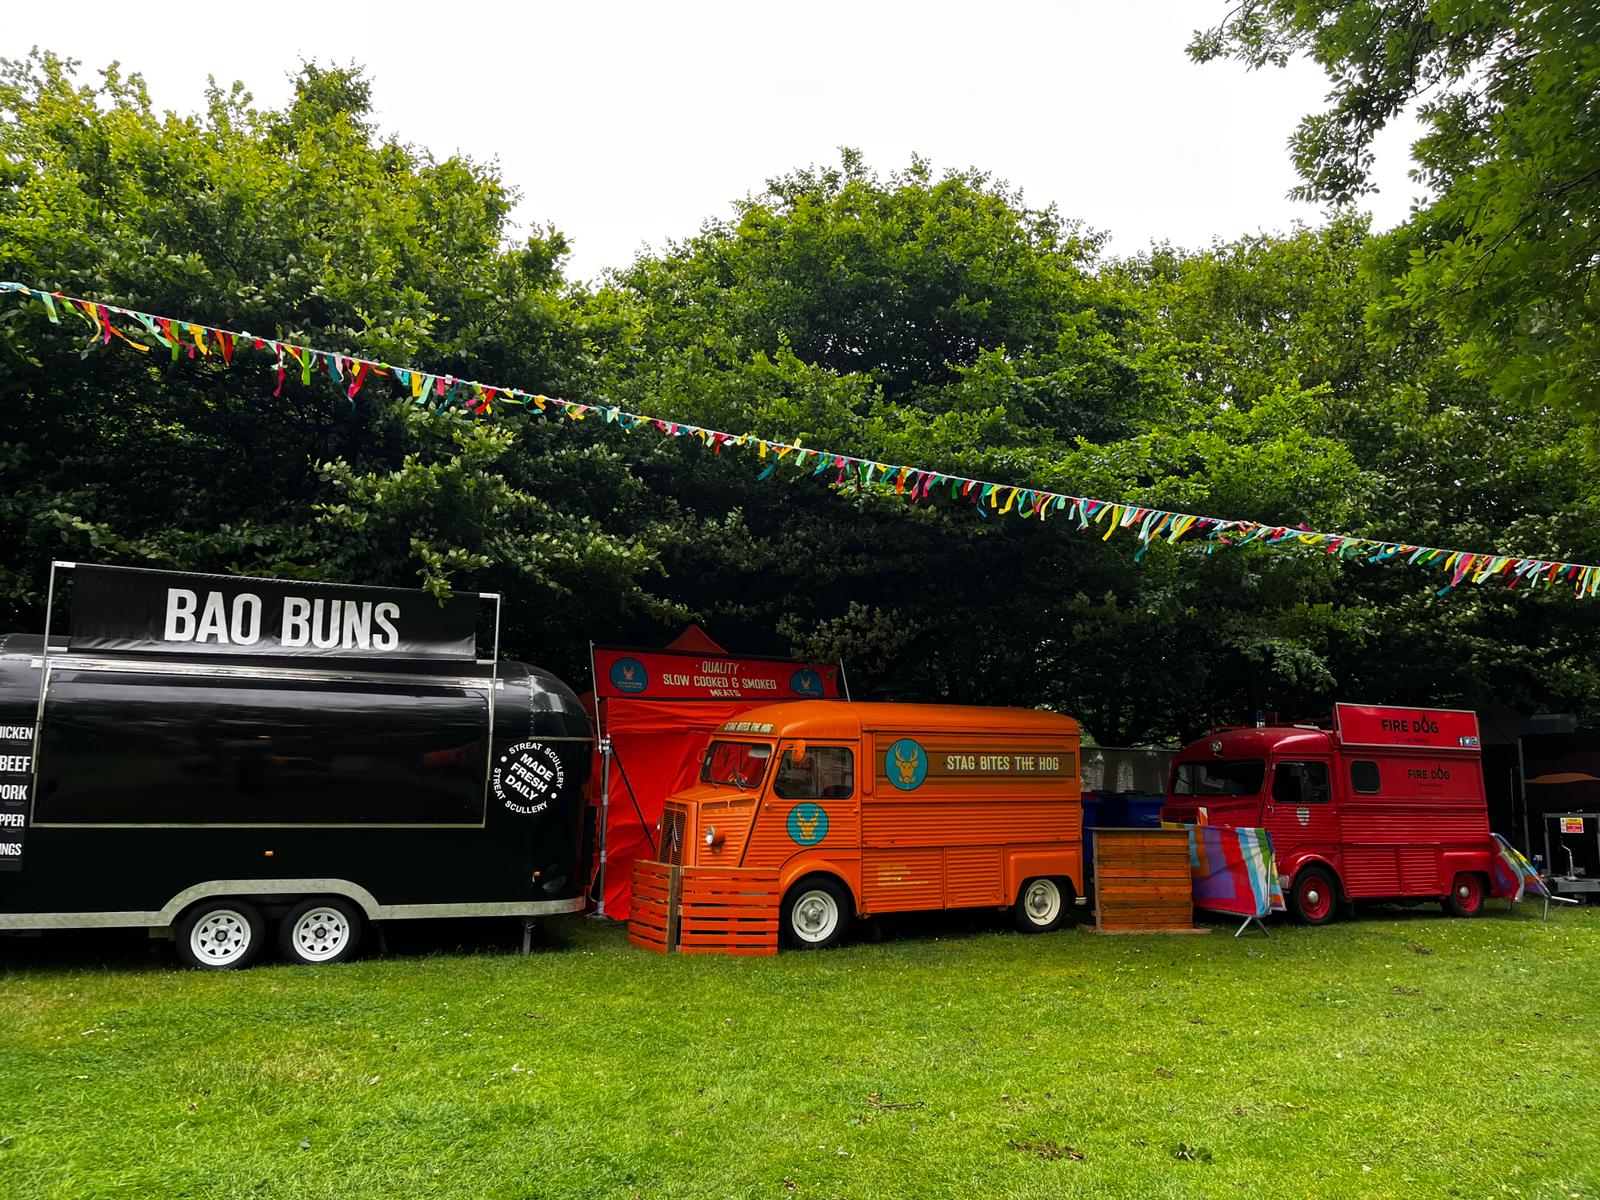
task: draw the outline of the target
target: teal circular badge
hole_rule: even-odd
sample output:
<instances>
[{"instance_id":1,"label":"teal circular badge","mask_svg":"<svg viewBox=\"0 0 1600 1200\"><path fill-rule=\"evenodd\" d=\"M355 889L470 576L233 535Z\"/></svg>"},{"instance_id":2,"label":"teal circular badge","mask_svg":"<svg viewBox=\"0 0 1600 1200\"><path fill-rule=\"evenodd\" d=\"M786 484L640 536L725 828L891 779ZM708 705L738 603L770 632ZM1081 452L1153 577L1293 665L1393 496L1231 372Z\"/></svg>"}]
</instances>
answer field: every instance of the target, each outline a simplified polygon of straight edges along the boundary
<instances>
[{"instance_id":1,"label":"teal circular badge","mask_svg":"<svg viewBox=\"0 0 1600 1200\"><path fill-rule=\"evenodd\" d=\"M928 758L925 750L915 739L905 738L893 743L885 755L885 773L892 785L898 789L910 791L919 787L925 780L928 768Z\"/></svg>"},{"instance_id":2,"label":"teal circular badge","mask_svg":"<svg viewBox=\"0 0 1600 1200\"><path fill-rule=\"evenodd\" d=\"M649 675L642 663L631 657L617 660L613 665L610 672L611 683L620 691L627 693L638 693L646 690L649 683Z\"/></svg>"},{"instance_id":3,"label":"teal circular badge","mask_svg":"<svg viewBox=\"0 0 1600 1200\"><path fill-rule=\"evenodd\" d=\"M806 667L793 673L789 682L790 689L794 694L804 697L819 698L823 696L824 690L823 680L817 672Z\"/></svg>"},{"instance_id":4,"label":"teal circular badge","mask_svg":"<svg viewBox=\"0 0 1600 1200\"><path fill-rule=\"evenodd\" d=\"M795 843L804 846L815 845L825 837L828 829L828 817L826 811L816 804L807 802L797 805L789 814L786 823L788 834Z\"/></svg>"}]
</instances>

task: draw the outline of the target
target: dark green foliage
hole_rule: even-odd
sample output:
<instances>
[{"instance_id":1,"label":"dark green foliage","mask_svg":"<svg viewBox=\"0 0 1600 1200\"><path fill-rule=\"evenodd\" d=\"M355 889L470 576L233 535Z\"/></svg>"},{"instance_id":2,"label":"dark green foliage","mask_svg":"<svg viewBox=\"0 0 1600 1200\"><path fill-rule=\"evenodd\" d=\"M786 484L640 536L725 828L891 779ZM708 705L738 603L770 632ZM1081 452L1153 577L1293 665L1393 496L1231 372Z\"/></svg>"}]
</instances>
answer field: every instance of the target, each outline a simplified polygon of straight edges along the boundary
<instances>
[{"instance_id":1,"label":"dark green foliage","mask_svg":"<svg viewBox=\"0 0 1600 1200\"><path fill-rule=\"evenodd\" d=\"M781 177L691 238L587 291L563 280L564 239L553 229L507 246L512 196L491 169L383 141L370 126L361 71L305 67L283 112L261 112L239 91L213 90L201 117L154 113L135 75L83 87L66 63L39 55L0 74L0 277L434 371L969 476L1199 512L1470 548L1600 558L1579 432L1561 412L1489 396L1468 377L1447 332L1399 328L1379 343L1361 323L1378 293L1365 223L1345 216L1314 232L1106 262L1095 237L975 170L937 175L921 160L885 179L847 151L840 166ZM1102 743L1163 739L1264 708L1310 716L1337 698L1597 709L1592 607L1570 597L1463 588L1436 598L1442 575L1257 547L1243 551L1158 543L1136 562L1133 533L1080 532L1065 519L983 515L945 486L919 501L782 467L766 481L753 454L500 406L490 421L415 404L377 378L352 403L329 381L277 383L268 355L245 351L232 365L84 345L85 326L11 299L0 302L0 621L37 629L51 557L504 592L503 649L583 682L589 641L660 643L692 616L733 649L844 658L857 694L1053 706L1080 715Z\"/></svg>"}]
</instances>

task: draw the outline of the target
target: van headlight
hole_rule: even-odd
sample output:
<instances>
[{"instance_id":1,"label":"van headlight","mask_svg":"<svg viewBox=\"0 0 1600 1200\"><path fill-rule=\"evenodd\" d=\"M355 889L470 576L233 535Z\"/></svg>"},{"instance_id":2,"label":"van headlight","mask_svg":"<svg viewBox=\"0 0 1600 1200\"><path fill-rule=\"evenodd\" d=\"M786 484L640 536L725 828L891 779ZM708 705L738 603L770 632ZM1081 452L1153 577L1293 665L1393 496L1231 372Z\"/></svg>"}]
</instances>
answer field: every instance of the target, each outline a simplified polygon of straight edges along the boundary
<instances>
[{"instance_id":1,"label":"van headlight","mask_svg":"<svg viewBox=\"0 0 1600 1200\"><path fill-rule=\"evenodd\" d=\"M717 833L714 826L708 826L704 838L705 843L708 848L714 848L720 845L723 841L723 837Z\"/></svg>"}]
</instances>

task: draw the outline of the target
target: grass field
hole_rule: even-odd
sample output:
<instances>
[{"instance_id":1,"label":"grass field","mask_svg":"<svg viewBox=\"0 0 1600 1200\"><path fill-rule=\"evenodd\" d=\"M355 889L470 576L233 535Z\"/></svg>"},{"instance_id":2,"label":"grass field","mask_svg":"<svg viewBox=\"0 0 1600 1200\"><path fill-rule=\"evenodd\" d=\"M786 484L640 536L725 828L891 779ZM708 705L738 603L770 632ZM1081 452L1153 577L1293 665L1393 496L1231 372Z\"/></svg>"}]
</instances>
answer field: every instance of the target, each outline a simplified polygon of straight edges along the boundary
<instances>
[{"instance_id":1,"label":"grass field","mask_svg":"<svg viewBox=\"0 0 1600 1200\"><path fill-rule=\"evenodd\" d=\"M388 957L322 970L268 965L237 974L184 973L132 942L0 943L0 1187L5 1197L380 1197L1061 1196L1600 1196L1600 908L1509 915L1499 902L1485 919L1456 922L1423 910L1375 910L1358 921L1315 930L1274 925L1272 936L1102 937L1075 931L1025 938L983 920L946 917L891 929L885 941L762 960L654 956L626 944L621 930L573 919L549 922L534 956L513 954L507 926L458 951L461 930L401 932Z\"/></svg>"}]
</instances>

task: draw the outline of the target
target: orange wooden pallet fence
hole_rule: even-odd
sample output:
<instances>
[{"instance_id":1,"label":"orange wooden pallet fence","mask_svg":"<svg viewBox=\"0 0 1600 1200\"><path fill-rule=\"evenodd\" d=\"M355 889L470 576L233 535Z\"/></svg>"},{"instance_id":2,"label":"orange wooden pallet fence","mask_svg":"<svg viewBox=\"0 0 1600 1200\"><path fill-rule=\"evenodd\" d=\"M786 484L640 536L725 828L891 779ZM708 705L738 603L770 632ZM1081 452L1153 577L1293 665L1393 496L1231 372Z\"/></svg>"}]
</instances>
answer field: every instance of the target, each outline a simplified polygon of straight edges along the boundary
<instances>
[{"instance_id":1,"label":"orange wooden pallet fence","mask_svg":"<svg viewBox=\"0 0 1600 1200\"><path fill-rule=\"evenodd\" d=\"M1095 911L1097 932L1194 932L1192 882L1188 831L1181 829L1140 829L1096 829L1094 843Z\"/></svg>"},{"instance_id":2,"label":"orange wooden pallet fence","mask_svg":"<svg viewBox=\"0 0 1600 1200\"><path fill-rule=\"evenodd\" d=\"M654 862L634 862L633 899L628 935L631 942L656 952L694 954L772 955L777 952L779 894L777 871L711 867L684 867Z\"/></svg>"}]
</instances>

